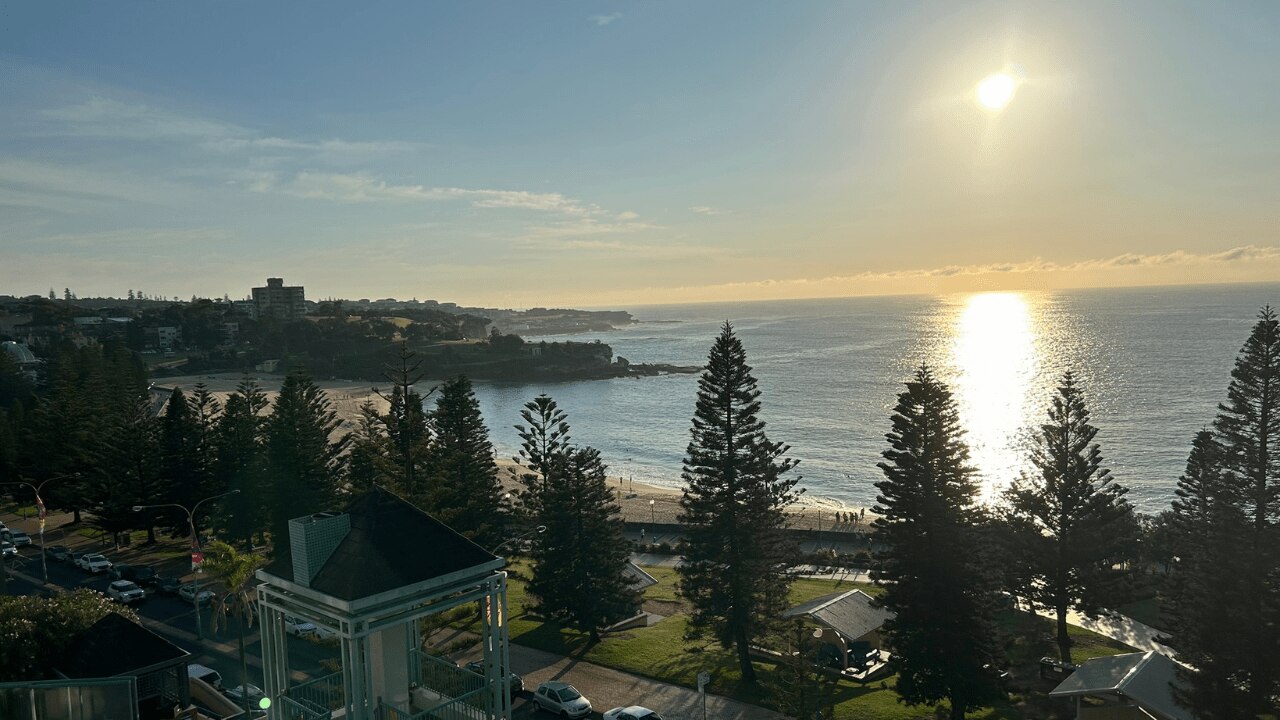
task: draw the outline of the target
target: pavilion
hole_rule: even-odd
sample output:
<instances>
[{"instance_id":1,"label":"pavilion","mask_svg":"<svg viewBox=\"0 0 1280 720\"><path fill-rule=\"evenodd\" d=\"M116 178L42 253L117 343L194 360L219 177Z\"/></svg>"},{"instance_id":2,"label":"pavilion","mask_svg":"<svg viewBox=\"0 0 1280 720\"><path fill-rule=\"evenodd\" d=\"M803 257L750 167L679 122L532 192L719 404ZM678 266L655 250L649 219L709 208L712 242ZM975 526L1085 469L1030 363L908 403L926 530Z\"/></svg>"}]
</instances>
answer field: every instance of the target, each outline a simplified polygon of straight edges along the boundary
<instances>
[{"instance_id":1,"label":"pavilion","mask_svg":"<svg viewBox=\"0 0 1280 720\"><path fill-rule=\"evenodd\" d=\"M289 521L289 550L258 573L265 692L272 702L270 718L317 720L323 718L415 720L430 717L452 720L506 719L510 717L509 650L506 626L506 585L505 560L490 553L389 491L376 487L353 500L343 511L308 515ZM485 608L482 638L484 674L479 675L423 652L420 620L460 606L477 603ZM331 675L291 686L284 618L302 618L333 632L341 648L341 670Z\"/></svg>"}]
</instances>

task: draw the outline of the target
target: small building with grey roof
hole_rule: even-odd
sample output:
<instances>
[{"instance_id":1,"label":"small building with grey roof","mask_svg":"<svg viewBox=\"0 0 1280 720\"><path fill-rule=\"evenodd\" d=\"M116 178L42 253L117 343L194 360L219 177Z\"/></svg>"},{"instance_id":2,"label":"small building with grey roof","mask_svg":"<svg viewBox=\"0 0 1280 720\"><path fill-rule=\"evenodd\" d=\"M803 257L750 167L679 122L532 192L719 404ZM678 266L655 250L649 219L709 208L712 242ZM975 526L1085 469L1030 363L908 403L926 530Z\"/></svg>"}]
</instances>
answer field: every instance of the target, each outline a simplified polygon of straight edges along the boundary
<instances>
[{"instance_id":1,"label":"small building with grey roof","mask_svg":"<svg viewBox=\"0 0 1280 720\"><path fill-rule=\"evenodd\" d=\"M1153 651L1094 658L1085 662L1051 692L1050 697L1075 699L1077 720L1195 720L1195 714L1178 704L1175 698L1175 688L1182 687L1178 663L1164 654Z\"/></svg>"}]
</instances>

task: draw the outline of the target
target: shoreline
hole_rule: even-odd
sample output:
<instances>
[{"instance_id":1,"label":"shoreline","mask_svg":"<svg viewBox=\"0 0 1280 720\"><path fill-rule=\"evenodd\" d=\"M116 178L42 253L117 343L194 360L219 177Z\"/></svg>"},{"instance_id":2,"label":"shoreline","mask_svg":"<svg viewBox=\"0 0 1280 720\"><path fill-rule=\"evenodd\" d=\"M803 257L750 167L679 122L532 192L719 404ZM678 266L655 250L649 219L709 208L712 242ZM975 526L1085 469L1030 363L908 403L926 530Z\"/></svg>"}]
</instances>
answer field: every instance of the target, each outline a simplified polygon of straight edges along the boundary
<instances>
[{"instance_id":1,"label":"shoreline","mask_svg":"<svg viewBox=\"0 0 1280 720\"><path fill-rule=\"evenodd\" d=\"M623 517L627 522L674 523L678 512L682 489L665 484L610 475L608 485L617 491ZM805 492L787 512L792 517L792 527L819 530L856 530L865 531L874 518L869 507L855 506ZM372 401L381 413L387 411L388 403L373 391L374 385L347 380L315 380L316 384L325 392L340 423L337 433L346 434L354 429L360 414L360 405ZM197 375L156 378L153 392L166 393L178 387L189 395L197 383L204 383L211 394L222 404L246 375L237 373L214 373ZM249 376L258 382L270 401L274 401L284 374L257 373ZM518 485L510 470L517 465L508 458L496 459L503 486L512 489ZM866 515L857 518L857 522L836 523L836 513L858 513L864 509Z\"/></svg>"}]
</instances>

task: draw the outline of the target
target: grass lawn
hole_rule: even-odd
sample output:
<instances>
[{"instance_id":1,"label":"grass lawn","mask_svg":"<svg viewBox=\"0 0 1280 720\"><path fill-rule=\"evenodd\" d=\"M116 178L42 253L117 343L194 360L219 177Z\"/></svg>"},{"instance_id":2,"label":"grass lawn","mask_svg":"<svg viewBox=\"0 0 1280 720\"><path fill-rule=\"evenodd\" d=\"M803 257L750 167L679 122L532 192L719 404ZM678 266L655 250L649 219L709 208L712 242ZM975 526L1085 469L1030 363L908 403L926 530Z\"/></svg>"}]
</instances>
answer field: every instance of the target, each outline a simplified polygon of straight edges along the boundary
<instances>
[{"instance_id":1,"label":"grass lawn","mask_svg":"<svg viewBox=\"0 0 1280 720\"><path fill-rule=\"evenodd\" d=\"M772 705L767 687L782 680L773 664L756 662L760 685L742 684L735 654L710 640L685 640L688 621L677 605L675 570L667 568L645 568L659 583L645 591L646 601L659 601L671 614L653 626L614 633L589 646L588 635L530 615L526 610L525 582L518 578L529 571L527 565L516 563L508 587L509 633L515 643L688 687L696 687L696 674L704 669L712 674L711 692L768 707ZM1038 679L1038 658L1056 654L1051 621L1011 610L1000 616L1000 629L1007 634L1014 693L1009 704L972 713L969 717L984 720L1015 720L1045 717L1048 707L1043 682ZM864 685L841 680L835 691L836 717L863 720L903 720L936 717L934 708L902 706L893 688L896 677ZM881 591L875 586L859 583L804 579L793 584L791 598L796 604L831 593L856 588L875 596ZM1129 651L1125 646L1088 631L1072 627L1077 662L1090 657Z\"/></svg>"}]
</instances>

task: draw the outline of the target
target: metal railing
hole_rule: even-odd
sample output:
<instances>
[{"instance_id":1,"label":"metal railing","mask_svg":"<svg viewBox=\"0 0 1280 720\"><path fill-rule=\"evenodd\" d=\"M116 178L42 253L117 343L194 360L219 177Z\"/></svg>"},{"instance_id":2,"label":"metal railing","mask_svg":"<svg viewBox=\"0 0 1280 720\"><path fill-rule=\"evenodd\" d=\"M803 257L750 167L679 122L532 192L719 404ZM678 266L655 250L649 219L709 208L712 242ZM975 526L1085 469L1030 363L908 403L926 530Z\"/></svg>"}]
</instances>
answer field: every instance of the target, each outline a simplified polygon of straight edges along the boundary
<instances>
[{"instance_id":1,"label":"metal railing","mask_svg":"<svg viewBox=\"0 0 1280 720\"><path fill-rule=\"evenodd\" d=\"M330 718L330 711L345 706L345 691L342 672L338 671L288 688L281 703L289 703L286 717L292 720L317 720Z\"/></svg>"}]
</instances>

